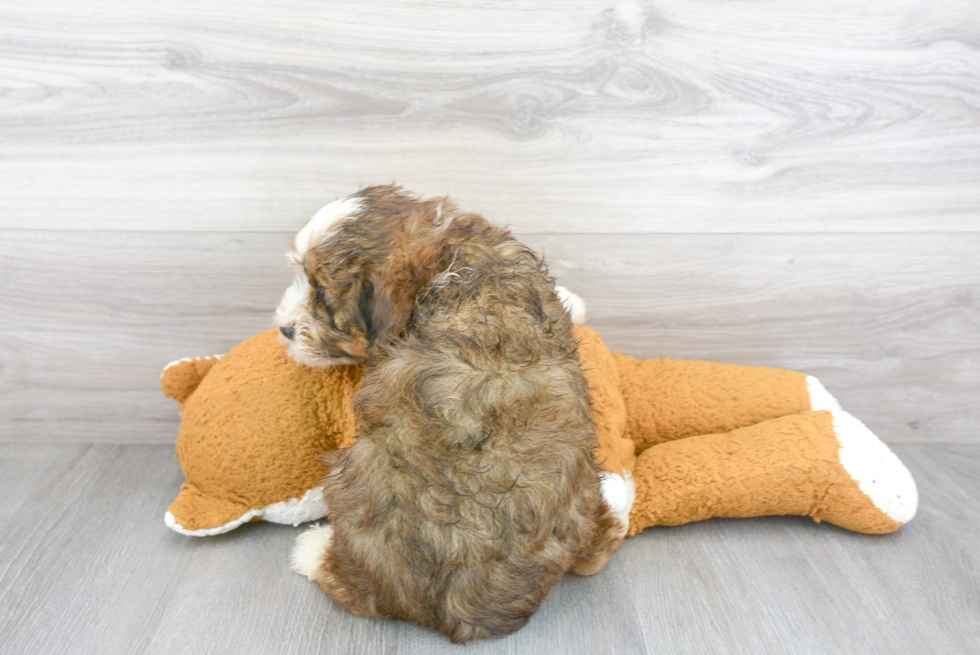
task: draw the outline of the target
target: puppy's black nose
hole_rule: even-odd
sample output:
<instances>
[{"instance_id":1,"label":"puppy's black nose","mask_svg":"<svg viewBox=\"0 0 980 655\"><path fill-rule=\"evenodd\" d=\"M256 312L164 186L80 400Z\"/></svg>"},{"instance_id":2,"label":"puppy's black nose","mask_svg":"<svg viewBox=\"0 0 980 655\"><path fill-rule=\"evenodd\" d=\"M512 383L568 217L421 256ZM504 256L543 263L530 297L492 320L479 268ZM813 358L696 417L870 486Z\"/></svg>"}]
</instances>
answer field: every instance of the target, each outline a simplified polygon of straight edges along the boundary
<instances>
[{"instance_id":1,"label":"puppy's black nose","mask_svg":"<svg viewBox=\"0 0 980 655\"><path fill-rule=\"evenodd\" d=\"M281 326L280 329L281 333L288 339L292 340L295 335L295 328L288 326Z\"/></svg>"}]
</instances>

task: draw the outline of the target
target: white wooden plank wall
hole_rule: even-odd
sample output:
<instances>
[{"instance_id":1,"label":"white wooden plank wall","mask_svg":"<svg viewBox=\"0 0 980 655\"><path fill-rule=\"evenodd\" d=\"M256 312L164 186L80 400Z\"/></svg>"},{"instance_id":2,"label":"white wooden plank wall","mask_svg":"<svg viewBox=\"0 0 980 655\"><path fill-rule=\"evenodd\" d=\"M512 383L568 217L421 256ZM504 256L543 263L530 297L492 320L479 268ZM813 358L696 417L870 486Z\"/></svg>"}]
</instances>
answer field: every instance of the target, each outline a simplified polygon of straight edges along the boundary
<instances>
[{"instance_id":1,"label":"white wooden plank wall","mask_svg":"<svg viewBox=\"0 0 980 655\"><path fill-rule=\"evenodd\" d=\"M591 323L622 352L783 366L813 372L888 441L974 442L980 431L980 1L962 0L583 2L350 2L186 0L164 5L103 0L7 0L0 5L0 440L169 442L176 435L177 411L157 390L159 370L170 359L219 352L266 326L288 274L281 258L290 236L318 206L366 184L396 181L424 194L452 193L463 206L514 227L589 304Z\"/></svg>"}]
</instances>

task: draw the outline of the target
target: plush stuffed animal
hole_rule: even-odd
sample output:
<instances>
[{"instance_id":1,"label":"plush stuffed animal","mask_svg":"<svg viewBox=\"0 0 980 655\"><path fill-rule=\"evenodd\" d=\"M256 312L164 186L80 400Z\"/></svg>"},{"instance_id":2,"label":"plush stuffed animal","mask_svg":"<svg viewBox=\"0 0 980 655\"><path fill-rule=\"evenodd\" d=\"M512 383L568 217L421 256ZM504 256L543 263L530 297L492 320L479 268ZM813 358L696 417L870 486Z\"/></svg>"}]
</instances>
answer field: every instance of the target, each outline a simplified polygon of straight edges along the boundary
<instances>
[{"instance_id":1,"label":"plush stuffed animal","mask_svg":"<svg viewBox=\"0 0 980 655\"><path fill-rule=\"evenodd\" d=\"M845 412L814 377L786 370L667 359L639 360L609 351L594 331L578 325L579 356L589 382L598 439L596 455L604 466L602 493L632 534L654 525L677 525L714 517L751 517L771 515L803 515L861 533L893 532L914 517L918 501L915 483L905 466L869 429ZM162 391L179 402L183 419L176 446L187 481L166 515L167 526L186 535L203 536L225 533L253 519L298 525L327 515L317 482L326 472L318 456L328 450L353 444L356 428L350 401L360 379L360 369L351 365L320 370L295 364L285 353L272 329L240 343L226 355L173 362L163 371Z\"/></svg>"}]
</instances>

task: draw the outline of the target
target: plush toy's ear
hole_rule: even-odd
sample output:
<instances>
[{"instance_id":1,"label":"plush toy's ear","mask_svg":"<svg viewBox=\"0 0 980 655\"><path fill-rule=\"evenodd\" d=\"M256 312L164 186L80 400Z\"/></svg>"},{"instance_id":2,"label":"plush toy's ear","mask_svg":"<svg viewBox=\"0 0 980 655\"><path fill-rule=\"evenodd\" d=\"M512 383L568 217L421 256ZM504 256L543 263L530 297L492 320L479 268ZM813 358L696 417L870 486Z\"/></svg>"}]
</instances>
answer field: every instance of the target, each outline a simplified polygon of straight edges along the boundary
<instances>
[{"instance_id":1,"label":"plush toy's ear","mask_svg":"<svg viewBox=\"0 0 980 655\"><path fill-rule=\"evenodd\" d=\"M182 406L187 400L214 365L221 359L221 355L196 358L186 358L172 362L165 367L161 376L161 388L164 395L174 399Z\"/></svg>"}]
</instances>

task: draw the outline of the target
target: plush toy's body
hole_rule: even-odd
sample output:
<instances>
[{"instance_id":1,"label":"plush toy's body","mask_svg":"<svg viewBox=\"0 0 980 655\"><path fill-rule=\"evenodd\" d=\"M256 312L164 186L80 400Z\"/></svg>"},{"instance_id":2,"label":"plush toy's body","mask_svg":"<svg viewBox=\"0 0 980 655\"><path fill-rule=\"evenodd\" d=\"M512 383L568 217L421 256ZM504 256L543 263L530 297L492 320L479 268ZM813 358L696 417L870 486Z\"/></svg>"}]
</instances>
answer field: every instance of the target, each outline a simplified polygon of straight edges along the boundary
<instances>
[{"instance_id":1,"label":"plush toy's body","mask_svg":"<svg viewBox=\"0 0 980 655\"><path fill-rule=\"evenodd\" d=\"M893 453L856 419L845 413L813 377L785 370L666 359L638 360L609 351L593 330L577 326L581 361L588 377L599 444L596 452L606 471L602 489L608 502L634 534L652 525L675 525L715 517L746 517L787 514L804 515L862 533L892 533L914 516L918 497L912 476ZM356 427L350 403L361 373L352 365L319 370L298 365L287 357L272 329L238 345L225 356L178 361L164 369L163 393L179 401L184 418L176 446L187 480L167 515L167 526L193 536L220 535L252 519L297 524L327 515L317 487L325 472L317 455L353 443Z\"/></svg>"}]
</instances>

